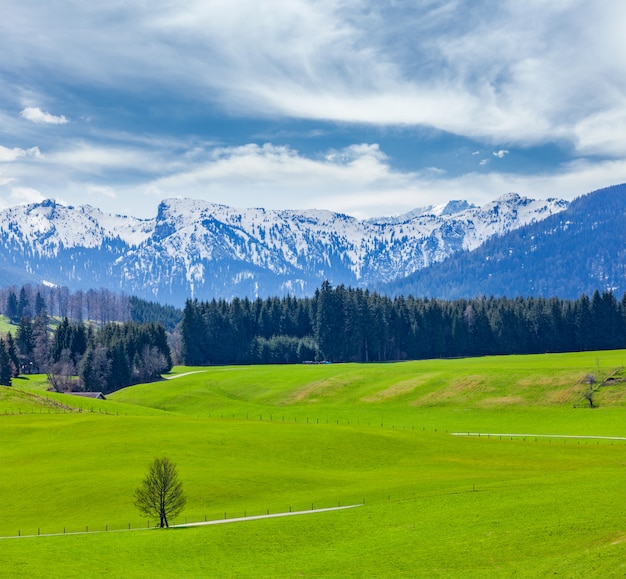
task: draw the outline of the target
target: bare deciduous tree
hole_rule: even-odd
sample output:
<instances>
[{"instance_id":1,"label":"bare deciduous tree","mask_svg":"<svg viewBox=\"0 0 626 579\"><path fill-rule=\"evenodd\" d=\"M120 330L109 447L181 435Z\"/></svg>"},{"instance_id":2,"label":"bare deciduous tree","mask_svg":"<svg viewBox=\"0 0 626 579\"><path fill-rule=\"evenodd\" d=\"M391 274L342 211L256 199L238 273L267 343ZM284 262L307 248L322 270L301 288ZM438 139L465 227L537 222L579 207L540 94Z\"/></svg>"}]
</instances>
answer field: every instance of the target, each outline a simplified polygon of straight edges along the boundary
<instances>
[{"instance_id":1,"label":"bare deciduous tree","mask_svg":"<svg viewBox=\"0 0 626 579\"><path fill-rule=\"evenodd\" d=\"M148 469L146 476L141 485L135 492L135 505L144 516L160 519L158 525L162 528L170 526L168 520L177 516L183 509L186 503L186 498L182 489L182 484L179 480L176 465L165 457L155 459Z\"/></svg>"},{"instance_id":2,"label":"bare deciduous tree","mask_svg":"<svg viewBox=\"0 0 626 579\"><path fill-rule=\"evenodd\" d=\"M50 364L47 375L48 379L56 392L71 392L78 389L79 385L76 375L76 370L75 365L71 358L69 350L63 350L59 361Z\"/></svg>"},{"instance_id":3,"label":"bare deciduous tree","mask_svg":"<svg viewBox=\"0 0 626 579\"><path fill-rule=\"evenodd\" d=\"M595 376L591 374L586 375L584 380L589 386L588 390L584 394L585 399L589 402L590 407L594 407L593 397L595 392L593 387L596 381Z\"/></svg>"}]
</instances>

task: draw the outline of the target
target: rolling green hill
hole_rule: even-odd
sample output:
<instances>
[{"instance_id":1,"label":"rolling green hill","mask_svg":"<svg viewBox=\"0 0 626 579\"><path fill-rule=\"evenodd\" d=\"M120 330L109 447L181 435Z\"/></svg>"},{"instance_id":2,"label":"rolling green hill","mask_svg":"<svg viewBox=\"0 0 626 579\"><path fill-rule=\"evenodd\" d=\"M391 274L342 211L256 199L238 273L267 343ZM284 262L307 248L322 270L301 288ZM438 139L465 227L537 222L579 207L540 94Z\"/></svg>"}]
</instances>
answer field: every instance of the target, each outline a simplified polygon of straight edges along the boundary
<instances>
[{"instance_id":1,"label":"rolling green hill","mask_svg":"<svg viewBox=\"0 0 626 579\"><path fill-rule=\"evenodd\" d=\"M547 433L561 416L565 416L559 427L570 433L608 433L621 425L615 423L610 409L626 406L626 390L620 381L598 388L594 400L605 417L601 420L589 413L571 411L575 405L585 405L586 376L594 374L598 385L626 366L626 350L564 354L471 358L448 360L429 360L382 364L277 365L176 369L180 376L173 380L135 386L112 394L112 400L142 407L146 406L178 414L208 417L262 418L276 420L314 421L368 424L384 424L411 427L427 424L445 429L477 428L493 419L497 425L505 414L510 424L519 424L520 428L529 423Z\"/></svg>"},{"instance_id":2,"label":"rolling green hill","mask_svg":"<svg viewBox=\"0 0 626 579\"><path fill-rule=\"evenodd\" d=\"M459 577L622 576L626 571L626 505L623 500L626 447L626 411L623 381L626 351L538 356L421 361L393 364L176 368L171 380L126 388L102 402L43 392L40 387L3 388L0 394L0 555L0 577L84 577L106 574L113 577ZM350 510L204 527L147 531L133 504L133 493L152 458L165 454L176 462L189 500L180 522L211 520L363 503ZM598 408L574 407L582 398L590 372L603 384L595 395ZM482 437L452 436L453 432L482 432ZM498 435L504 433L527 434L516 438Z\"/></svg>"}]
</instances>

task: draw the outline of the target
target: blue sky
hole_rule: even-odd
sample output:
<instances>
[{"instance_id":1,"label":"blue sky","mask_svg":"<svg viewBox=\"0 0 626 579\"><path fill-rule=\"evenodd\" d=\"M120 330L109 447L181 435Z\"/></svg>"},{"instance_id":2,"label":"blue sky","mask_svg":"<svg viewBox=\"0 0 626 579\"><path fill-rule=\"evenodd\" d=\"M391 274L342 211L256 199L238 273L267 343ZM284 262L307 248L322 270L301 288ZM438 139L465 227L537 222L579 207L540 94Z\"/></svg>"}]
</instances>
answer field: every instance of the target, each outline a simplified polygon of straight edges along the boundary
<instances>
[{"instance_id":1,"label":"blue sky","mask_svg":"<svg viewBox=\"0 0 626 579\"><path fill-rule=\"evenodd\" d=\"M401 0L382 2L371 0L113 0L93 3L80 0L3 0L0 22L0 208L51 198L70 205L90 204L112 212L152 217L161 199L186 196L234 206L286 209L324 208L360 217L391 215L457 198L480 204L512 191L535 198L572 198L598 188L626 181L626 3L621 0Z\"/></svg>"}]
</instances>

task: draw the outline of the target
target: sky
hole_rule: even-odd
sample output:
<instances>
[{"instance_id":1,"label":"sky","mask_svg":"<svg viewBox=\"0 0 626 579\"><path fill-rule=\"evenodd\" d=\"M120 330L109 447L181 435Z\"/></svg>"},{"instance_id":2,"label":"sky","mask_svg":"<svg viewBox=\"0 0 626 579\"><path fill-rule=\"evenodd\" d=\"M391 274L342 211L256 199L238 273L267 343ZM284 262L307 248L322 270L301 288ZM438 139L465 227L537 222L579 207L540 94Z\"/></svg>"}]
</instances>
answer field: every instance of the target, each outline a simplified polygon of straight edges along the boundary
<instances>
[{"instance_id":1,"label":"sky","mask_svg":"<svg viewBox=\"0 0 626 579\"><path fill-rule=\"evenodd\" d=\"M361 218L394 215L459 198L481 205L511 191L533 198L573 198L596 189L626 181L626 3L621 0L127 0L2 0L0 27L0 209L51 198L68 205L88 204L119 214L153 218L162 199L188 197L242 208L327 209Z\"/></svg>"}]
</instances>

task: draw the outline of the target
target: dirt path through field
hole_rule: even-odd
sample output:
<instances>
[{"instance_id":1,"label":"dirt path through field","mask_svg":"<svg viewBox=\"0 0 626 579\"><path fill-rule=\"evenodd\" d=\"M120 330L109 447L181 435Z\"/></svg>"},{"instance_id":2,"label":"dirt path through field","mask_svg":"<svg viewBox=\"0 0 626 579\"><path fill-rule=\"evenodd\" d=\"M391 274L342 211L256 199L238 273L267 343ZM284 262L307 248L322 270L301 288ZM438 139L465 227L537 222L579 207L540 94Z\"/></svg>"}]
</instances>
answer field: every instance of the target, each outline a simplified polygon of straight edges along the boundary
<instances>
[{"instance_id":1,"label":"dirt path through field","mask_svg":"<svg viewBox=\"0 0 626 579\"><path fill-rule=\"evenodd\" d=\"M361 504L350 505L315 509L308 510L269 514L220 519L218 520L195 522L171 525L170 528L178 528L222 524L264 519L320 513L354 508L364 506ZM133 528L129 525L128 529L109 529L107 525L106 530L95 530L89 531L88 527L83 531L66 532L60 533L41 533L38 529L38 534L19 534L16 536L0 536L0 540L19 539L38 537L42 537L63 536L108 533L140 531L157 529L157 527Z\"/></svg>"},{"instance_id":2,"label":"dirt path through field","mask_svg":"<svg viewBox=\"0 0 626 579\"><path fill-rule=\"evenodd\" d=\"M234 518L230 518L201 522L197 522L173 525L173 527L189 527L220 524L237 522L273 518L311 514L355 508L363 505L357 504L355 505L351 505L334 507L308 510L304 511L298 511L259 515Z\"/></svg>"},{"instance_id":3,"label":"dirt path through field","mask_svg":"<svg viewBox=\"0 0 626 579\"><path fill-rule=\"evenodd\" d=\"M192 371L175 375L173 376L163 376L164 379L169 380L175 379L193 374L202 373L208 372L208 370L201 370L197 371Z\"/></svg>"}]
</instances>

